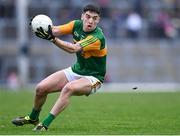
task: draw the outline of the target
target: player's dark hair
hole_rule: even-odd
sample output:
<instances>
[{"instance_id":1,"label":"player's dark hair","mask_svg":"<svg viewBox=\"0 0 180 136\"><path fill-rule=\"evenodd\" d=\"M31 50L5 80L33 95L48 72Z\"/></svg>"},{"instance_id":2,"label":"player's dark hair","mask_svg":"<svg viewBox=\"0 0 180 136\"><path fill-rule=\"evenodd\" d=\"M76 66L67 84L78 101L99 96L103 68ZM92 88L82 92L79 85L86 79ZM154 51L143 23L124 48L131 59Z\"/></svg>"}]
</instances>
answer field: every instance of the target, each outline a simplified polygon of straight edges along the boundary
<instances>
[{"instance_id":1,"label":"player's dark hair","mask_svg":"<svg viewBox=\"0 0 180 136\"><path fill-rule=\"evenodd\" d=\"M85 6L83 10L84 13L88 11L91 11L97 13L99 16L101 14L100 9L101 8L95 5L89 4Z\"/></svg>"}]
</instances>

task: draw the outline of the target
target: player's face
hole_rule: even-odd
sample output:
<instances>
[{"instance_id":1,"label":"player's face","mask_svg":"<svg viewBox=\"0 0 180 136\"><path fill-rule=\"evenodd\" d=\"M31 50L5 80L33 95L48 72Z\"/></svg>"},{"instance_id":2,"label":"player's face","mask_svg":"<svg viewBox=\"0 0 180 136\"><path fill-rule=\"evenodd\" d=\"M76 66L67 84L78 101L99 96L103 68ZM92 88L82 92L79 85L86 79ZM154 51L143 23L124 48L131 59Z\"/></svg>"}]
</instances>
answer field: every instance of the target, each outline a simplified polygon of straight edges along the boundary
<instances>
[{"instance_id":1,"label":"player's face","mask_svg":"<svg viewBox=\"0 0 180 136\"><path fill-rule=\"evenodd\" d=\"M85 32L89 32L95 29L97 25L99 22L100 18L98 14L94 12L88 11L84 13L83 13L81 17L81 18L83 22L83 29Z\"/></svg>"}]
</instances>

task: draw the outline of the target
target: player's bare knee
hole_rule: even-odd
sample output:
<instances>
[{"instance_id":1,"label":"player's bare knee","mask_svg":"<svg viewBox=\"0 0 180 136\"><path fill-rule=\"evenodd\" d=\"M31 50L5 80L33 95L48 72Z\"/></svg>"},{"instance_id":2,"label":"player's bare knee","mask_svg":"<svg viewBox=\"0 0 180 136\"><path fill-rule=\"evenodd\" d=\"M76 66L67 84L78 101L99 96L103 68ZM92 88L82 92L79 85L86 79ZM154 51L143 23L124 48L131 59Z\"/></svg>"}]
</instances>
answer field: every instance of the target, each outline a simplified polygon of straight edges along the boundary
<instances>
[{"instance_id":1,"label":"player's bare knee","mask_svg":"<svg viewBox=\"0 0 180 136\"><path fill-rule=\"evenodd\" d=\"M45 88L44 85L43 85L39 83L36 87L36 95L46 95L47 93Z\"/></svg>"},{"instance_id":2,"label":"player's bare knee","mask_svg":"<svg viewBox=\"0 0 180 136\"><path fill-rule=\"evenodd\" d=\"M68 83L63 89L61 93L68 95L72 95L75 90L75 89L74 85L73 85L69 83Z\"/></svg>"}]
</instances>

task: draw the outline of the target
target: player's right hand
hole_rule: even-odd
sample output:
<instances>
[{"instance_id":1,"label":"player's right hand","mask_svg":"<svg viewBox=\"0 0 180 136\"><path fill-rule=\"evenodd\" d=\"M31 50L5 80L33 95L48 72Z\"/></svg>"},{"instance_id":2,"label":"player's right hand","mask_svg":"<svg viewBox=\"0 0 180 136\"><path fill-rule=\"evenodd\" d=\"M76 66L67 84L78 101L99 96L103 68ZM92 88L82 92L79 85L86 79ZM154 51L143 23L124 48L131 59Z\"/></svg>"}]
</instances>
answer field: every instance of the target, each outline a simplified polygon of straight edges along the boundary
<instances>
[{"instance_id":1,"label":"player's right hand","mask_svg":"<svg viewBox=\"0 0 180 136\"><path fill-rule=\"evenodd\" d=\"M55 37L52 33L52 29L50 25L48 27L48 31L43 30L43 28L42 27L38 28L37 27L37 32L35 32L35 35L40 38L48 40L52 42L56 41L55 40Z\"/></svg>"}]
</instances>

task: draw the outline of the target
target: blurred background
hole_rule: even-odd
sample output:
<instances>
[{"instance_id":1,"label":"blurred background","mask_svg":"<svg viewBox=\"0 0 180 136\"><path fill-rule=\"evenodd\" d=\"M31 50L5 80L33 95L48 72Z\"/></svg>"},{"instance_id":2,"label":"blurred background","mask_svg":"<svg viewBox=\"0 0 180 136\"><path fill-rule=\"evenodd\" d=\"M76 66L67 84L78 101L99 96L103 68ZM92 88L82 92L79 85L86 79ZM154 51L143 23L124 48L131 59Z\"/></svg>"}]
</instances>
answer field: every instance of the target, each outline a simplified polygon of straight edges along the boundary
<instances>
[{"instance_id":1,"label":"blurred background","mask_svg":"<svg viewBox=\"0 0 180 136\"><path fill-rule=\"evenodd\" d=\"M108 48L107 69L107 73L105 83L105 87L108 88L108 85L115 87L116 90L123 86L123 89L136 85L142 86L147 89L168 89L175 90L179 89L180 75L180 0L97 0L89 0L88 2L85 0L0 0L0 86L14 90L37 83L50 74L56 71L67 67L73 64L76 58L75 55L69 54L61 50L54 46L49 42L38 38L34 36L29 27L29 23L31 18L38 14L46 14L52 19L54 25L59 25L75 19L79 19L82 11L82 7L90 3L94 3L101 6L102 13L100 26L104 31ZM68 41L72 41L72 36L64 36L63 39Z\"/></svg>"}]
</instances>

